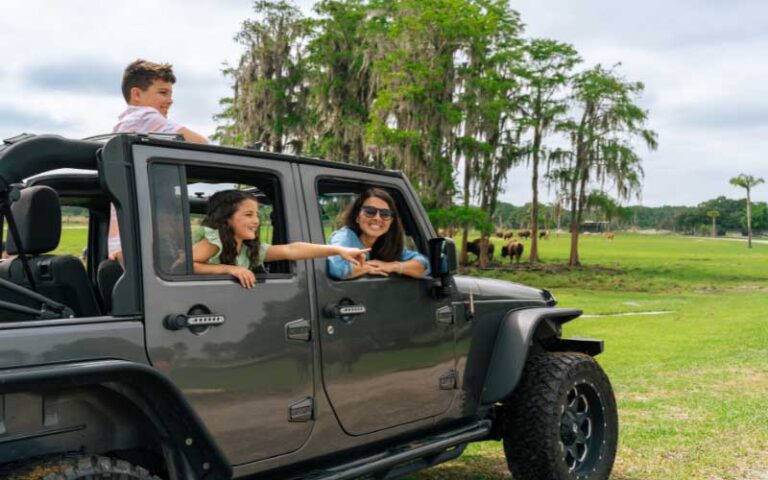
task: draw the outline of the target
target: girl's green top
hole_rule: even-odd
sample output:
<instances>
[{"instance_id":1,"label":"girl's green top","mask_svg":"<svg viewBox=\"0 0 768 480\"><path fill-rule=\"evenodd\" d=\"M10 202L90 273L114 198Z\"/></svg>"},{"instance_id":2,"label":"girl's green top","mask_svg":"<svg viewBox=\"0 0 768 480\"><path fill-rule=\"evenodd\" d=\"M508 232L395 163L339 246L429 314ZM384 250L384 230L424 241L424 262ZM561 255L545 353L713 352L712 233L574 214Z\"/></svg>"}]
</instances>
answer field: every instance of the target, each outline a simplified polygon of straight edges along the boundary
<instances>
[{"instance_id":1,"label":"girl's green top","mask_svg":"<svg viewBox=\"0 0 768 480\"><path fill-rule=\"evenodd\" d=\"M208 259L207 263L212 264L220 264L220 256L222 249L222 243L217 229L203 226L193 232L193 244L204 238L212 244L218 247L217 253ZM235 265L251 269L252 267L248 258L247 248L241 248L235 259ZM270 248L270 245L260 241L258 256L258 265L263 266L267 250Z\"/></svg>"}]
</instances>

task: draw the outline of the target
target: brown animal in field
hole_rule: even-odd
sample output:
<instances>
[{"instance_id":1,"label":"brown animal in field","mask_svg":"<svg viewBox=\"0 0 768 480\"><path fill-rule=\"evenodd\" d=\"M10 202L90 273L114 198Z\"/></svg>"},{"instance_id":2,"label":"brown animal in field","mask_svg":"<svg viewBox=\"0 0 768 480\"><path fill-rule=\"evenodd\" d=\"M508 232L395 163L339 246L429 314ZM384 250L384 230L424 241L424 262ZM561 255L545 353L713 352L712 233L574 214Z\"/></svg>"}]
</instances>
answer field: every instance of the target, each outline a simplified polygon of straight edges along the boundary
<instances>
[{"instance_id":1,"label":"brown animal in field","mask_svg":"<svg viewBox=\"0 0 768 480\"><path fill-rule=\"evenodd\" d=\"M613 240L615 236L615 233L611 231L609 231L603 233L603 237L609 240Z\"/></svg>"},{"instance_id":2,"label":"brown animal in field","mask_svg":"<svg viewBox=\"0 0 768 480\"><path fill-rule=\"evenodd\" d=\"M502 238L503 240L505 232L502 230L496 230L495 232L495 236L498 238Z\"/></svg>"},{"instance_id":3,"label":"brown animal in field","mask_svg":"<svg viewBox=\"0 0 768 480\"><path fill-rule=\"evenodd\" d=\"M514 237L514 232L510 230L505 232L504 231L503 239L508 240Z\"/></svg>"},{"instance_id":4,"label":"brown animal in field","mask_svg":"<svg viewBox=\"0 0 768 480\"><path fill-rule=\"evenodd\" d=\"M548 239L550 234L549 230L541 230L543 231L539 231L538 235L540 239Z\"/></svg>"},{"instance_id":5,"label":"brown animal in field","mask_svg":"<svg viewBox=\"0 0 768 480\"><path fill-rule=\"evenodd\" d=\"M531 231L529 230L521 230L518 232L518 236L521 238L529 239L531 236Z\"/></svg>"},{"instance_id":6,"label":"brown animal in field","mask_svg":"<svg viewBox=\"0 0 768 480\"><path fill-rule=\"evenodd\" d=\"M480 258L480 249L481 243L484 239L487 243L488 241L487 254L489 262L493 257L494 252L495 248L494 244L486 237L485 239L481 238L474 239L467 244L467 252L471 253Z\"/></svg>"},{"instance_id":7,"label":"brown animal in field","mask_svg":"<svg viewBox=\"0 0 768 480\"><path fill-rule=\"evenodd\" d=\"M524 249L524 245L515 239L513 237L507 244L502 247L501 254L502 258L509 256L510 262L514 259L519 265Z\"/></svg>"}]
</instances>

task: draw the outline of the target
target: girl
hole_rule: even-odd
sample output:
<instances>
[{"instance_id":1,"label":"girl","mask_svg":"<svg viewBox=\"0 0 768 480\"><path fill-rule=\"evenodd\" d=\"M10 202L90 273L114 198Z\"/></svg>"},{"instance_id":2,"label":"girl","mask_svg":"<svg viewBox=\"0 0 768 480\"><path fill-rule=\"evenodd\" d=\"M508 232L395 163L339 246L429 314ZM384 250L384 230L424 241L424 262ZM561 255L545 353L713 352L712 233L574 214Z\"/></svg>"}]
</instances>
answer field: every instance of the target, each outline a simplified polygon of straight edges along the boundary
<instances>
[{"instance_id":1,"label":"girl","mask_svg":"<svg viewBox=\"0 0 768 480\"><path fill-rule=\"evenodd\" d=\"M404 229L395 209L395 202L385 190L373 188L362 193L350 207L345 216L345 226L332 234L329 243L338 247L355 247L369 251L371 260L355 264L339 256L329 257L328 262L328 271L330 276L337 279L352 279L368 274L384 276L394 273L415 278L420 278L429 274L429 262L424 255L404 248Z\"/></svg>"},{"instance_id":2,"label":"girl","mask_svg":"<svg viewBox=\"0 0 768 480\"><path fill-rule=\"evenodd\" d=\"M298 260L336 255L356 266L364 263L367 250L363 249L298 242L282 245L269 245L259 241L259 227L258 204L254 196L247 192L236 190L226 190L215 193L210 199L207 214L203 222L204 237L193 245L194 272L205 274L230 274L236 278L244 288L252 288L256 283L256 278L253 270L267 262L283 260Z\"/></svg>"}]
</instances>

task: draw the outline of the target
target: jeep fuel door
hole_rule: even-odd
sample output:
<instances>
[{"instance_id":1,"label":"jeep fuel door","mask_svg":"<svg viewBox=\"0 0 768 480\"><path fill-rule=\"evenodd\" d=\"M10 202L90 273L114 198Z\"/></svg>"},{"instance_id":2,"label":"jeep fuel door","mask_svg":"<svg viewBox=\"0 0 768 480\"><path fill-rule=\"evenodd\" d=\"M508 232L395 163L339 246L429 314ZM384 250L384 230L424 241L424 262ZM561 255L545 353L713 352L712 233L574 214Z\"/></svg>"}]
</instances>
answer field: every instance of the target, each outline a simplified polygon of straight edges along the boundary
<instances>
[{"instance_id":1,"label":"jeep fuel door","mask_svg":"<svg viewBox=\"0 0 768 480\"><path fill-rule=\"evenodd\" d=\"M322 377L327 394L342 428L350 435L361 435L439 415L448 409L456 393L453 329L450 298L434 299L431 293L432 279L415 279L393 274L388 277L364 277L352 280L340 281L328 277L325 259L316 259L314 263L322 365ZM374 175L370 173L329 169L318 166L301 165L312 242L325 242L336 225L331 225L344 205L348 205L366 185L386 188L398 201L398 212L406 221L406 230L416 243L410 247L425 252L427 235L424 227L410 210L411 201L406 183L396 176Z\"/></svg>"},{"instance_id":2,"label":"jeep fuel door","mask_svg":"<svg viewBox=\"0 0 768 480\"><path fill-rule=\"evenodd\" d=\"M271 198L271 205L259 201L260 232L264 242L272 243L279 230L286 239L301 239L302 227L296 215L284 214L298 209L289 162L228 154L140 145L133 145L138 208L142 215L140 238L141 244L143 295L148 352L152 363L178 385L234 466L298 450L305 443L313 427L312 400L314 396L311 342L306 334L311 316L306 262L284 265L283 273L258 273L255 288L244 288L230 275L194 275L191 260L191 245L210 233L197 228L213 192L228 189L264 189Z\"/></svg>"}]
</instances>

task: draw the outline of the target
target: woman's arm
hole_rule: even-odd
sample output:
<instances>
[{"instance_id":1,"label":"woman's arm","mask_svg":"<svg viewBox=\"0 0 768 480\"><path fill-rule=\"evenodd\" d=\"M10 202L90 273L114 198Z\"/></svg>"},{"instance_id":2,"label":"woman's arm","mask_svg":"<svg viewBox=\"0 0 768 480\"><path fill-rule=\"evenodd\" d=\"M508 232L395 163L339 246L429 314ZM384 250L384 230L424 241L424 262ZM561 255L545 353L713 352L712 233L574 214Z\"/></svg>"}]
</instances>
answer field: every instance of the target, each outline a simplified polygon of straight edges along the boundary
<instances>
[{"instance_id":1,"label":"woman's arm","mask_svg":"<svg viewBox=\"0 0 768 480\"><path fill-rule=\"evenodd\" d=\"M426 270L422 262L415 258L405 261L386 262L378 260L371 260L367 263L388 274L394 273L414 278L422 278Z\"/></svg>"},{"instance_id":2,"label":"woman's arm","mask_svg":"<svg viewBox=\"0 0 768 480\"><path fill-rule=\"evenodd\" d=\"M210 274L231 275L235 277L244 288L252 288L256 283L256 278L254 273L247 268L233 265L219 264L211 264L207 263L220 249L204 238L193 245L193 263L194 273L199 274Z\"/></svg>"},{"instance_id":3,"label":"woman's arm","mask_svg":"<svg viewBox=\"0 0 768 480\"><path fill-rule=\"evenodd\" d=\"M327 257L337 255L349 262L354 266L363 265L365 262L365 253L371 249L362 249L332 245L315 244L303 242L293 242L293 243L281 245L271 245L266 253L264 261L266 262L284 260L297 260Z\"/></svg>"}]
</instances>

